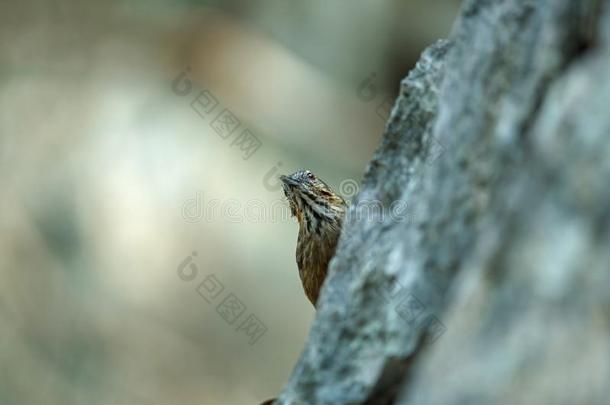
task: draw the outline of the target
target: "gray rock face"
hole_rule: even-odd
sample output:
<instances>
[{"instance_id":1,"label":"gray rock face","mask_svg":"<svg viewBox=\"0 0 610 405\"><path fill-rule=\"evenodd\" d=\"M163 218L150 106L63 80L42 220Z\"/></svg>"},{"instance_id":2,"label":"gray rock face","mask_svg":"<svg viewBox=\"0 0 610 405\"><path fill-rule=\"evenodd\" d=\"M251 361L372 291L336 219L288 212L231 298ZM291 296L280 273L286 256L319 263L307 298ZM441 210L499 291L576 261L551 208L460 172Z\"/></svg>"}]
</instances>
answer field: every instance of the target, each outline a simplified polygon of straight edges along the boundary
<instances>
[{"instance_id":1,"label":"gray rock face","mask_svg":"<svg viewBox=\"0 0 610 405\"><path fill-rule=\"evenodd\" d=\"M361 192L352 202L306 346L278 402L283 404L590 403L609 403L610 389L610 0L474 0L466 1L451 38L431 46L404 81L381 144L365 174Z\"/></svg>"}]
</instances>

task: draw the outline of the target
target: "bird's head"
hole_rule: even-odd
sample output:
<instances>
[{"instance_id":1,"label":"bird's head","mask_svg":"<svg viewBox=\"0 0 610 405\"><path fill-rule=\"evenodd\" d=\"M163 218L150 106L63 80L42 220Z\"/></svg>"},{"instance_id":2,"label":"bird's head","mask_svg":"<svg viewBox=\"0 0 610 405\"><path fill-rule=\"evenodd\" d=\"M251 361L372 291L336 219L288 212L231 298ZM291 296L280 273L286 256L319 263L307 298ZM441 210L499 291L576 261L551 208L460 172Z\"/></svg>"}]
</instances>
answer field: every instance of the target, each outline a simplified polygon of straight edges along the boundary
<instances>
[{"instance_id":1,"label":"bird's head","mask_svg":"<svg viewBox=\"0 0 610 405\"><path fill-rule=\"evenodd\" d=\"M301 228L308 232L320 232L325 226L339 226L345 212L346 204L344 200L338 195L324 182L318 178L310 170L302 170L294 173L288 176L280 176L283 186L284 192L289 202L292 214L298 218Z\"/></svg>"}]
</instances>

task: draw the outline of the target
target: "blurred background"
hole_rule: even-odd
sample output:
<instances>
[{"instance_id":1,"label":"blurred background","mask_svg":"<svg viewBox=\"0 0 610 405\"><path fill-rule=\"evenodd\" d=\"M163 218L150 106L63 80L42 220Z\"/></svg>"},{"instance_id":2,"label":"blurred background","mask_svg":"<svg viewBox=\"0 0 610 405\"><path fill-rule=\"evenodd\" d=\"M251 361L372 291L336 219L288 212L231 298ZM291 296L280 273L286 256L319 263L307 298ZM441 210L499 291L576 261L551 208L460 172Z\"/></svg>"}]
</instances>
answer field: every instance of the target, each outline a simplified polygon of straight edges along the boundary
<instances>
[{"instance_id":1,"label":"blurred background","mask_svg":"<svg viewBox=\"0 0 610 405\"><path fill-rule=\"evenodd\" d=\"M315 311L302 292L294 256L298 227L289 215L276 175L308 168L349 199L356 192L359 180L379 141L400 83L427 44L447 35L458 11L459 1L428 2L420 0L310 2L260 1L14 1L0 3L0 404L253 404L276 395L290 374L306 338Z\"/></svg>"}]
</instances>

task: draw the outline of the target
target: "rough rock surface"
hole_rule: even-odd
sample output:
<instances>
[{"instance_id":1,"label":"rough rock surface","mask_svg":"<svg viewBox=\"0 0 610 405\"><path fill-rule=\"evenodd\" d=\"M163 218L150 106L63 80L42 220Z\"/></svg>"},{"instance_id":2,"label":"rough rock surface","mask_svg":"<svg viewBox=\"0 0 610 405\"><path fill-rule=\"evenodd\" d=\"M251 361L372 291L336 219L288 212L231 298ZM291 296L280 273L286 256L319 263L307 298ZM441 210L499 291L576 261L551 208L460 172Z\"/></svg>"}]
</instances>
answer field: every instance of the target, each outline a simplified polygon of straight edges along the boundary
<instances>
[{"instance_id":1,"label":"rough rock surface","mask_svg":"<svg viewBox=\"0 0 610 405\"><path fill-rule=\"evenodd\" d=\"M608 403L610 388L610 0L466 0L451 37L428 48L415 68L405 79L380 146L367 169L359 195L353 200L307 344L278 402L288 404Z\"/></svg>"}]
</instances>

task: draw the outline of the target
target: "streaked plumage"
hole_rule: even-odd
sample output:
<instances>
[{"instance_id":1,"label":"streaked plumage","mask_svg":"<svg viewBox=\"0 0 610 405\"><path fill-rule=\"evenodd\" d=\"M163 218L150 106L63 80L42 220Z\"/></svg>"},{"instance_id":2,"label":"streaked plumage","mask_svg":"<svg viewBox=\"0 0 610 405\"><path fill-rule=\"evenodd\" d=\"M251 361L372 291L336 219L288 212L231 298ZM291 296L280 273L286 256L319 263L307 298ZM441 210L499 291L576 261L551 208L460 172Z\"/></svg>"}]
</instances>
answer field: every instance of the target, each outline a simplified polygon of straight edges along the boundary
<instances>
[{"instance_id":1,"label":"streaked plumage","mask_svg":"<svg viewBox=\"0 0 610 405\"><path fill-rule=\"evenodd\" d=\"M342 223L346 210L346 203L341 197L334 193L328 185L319 179L309 171L305 170L296 172L289 176L281 176L285 194L289 202L292 214L297 217L300 227L297 241L296 258L299 273L306 295L315 307L316 305L320 290L326 277L327 269L330 260L334 254L341 229Z\"/></svg>"}]
</instances>

